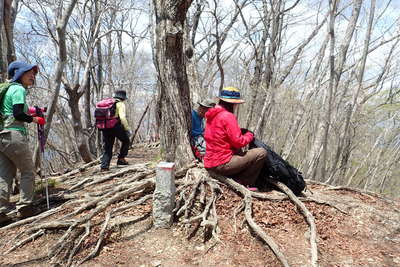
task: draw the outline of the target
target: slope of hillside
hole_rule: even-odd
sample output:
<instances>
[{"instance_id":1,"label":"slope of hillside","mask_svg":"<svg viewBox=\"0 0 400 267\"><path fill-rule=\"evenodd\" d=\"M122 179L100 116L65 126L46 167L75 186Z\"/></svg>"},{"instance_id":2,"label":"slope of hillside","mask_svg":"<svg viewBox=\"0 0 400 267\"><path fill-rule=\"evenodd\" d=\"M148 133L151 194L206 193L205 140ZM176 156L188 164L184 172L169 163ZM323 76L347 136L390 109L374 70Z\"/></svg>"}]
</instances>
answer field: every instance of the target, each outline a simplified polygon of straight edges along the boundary
<instances>
[{"instance_id":1,"label":"slope of hillside","mask_svg":"<svg viewBox=\"0 0 400 267\"><path fill-rule=\"evenodd\" d=\"M180 219L169 229L152 229L151 208L151 198L152 188L151 181L154 170L157 148L139 147L132 150L128 159L131 165L125 168L112 168L110 173L100 174L96 165L90 165L60 177L52 177L60 181L52 191L52 213L45 217L40 217L43 213L21 225L13 224L3 225L0 229L0 266L25 266L76 265L92 253L97 252L81 265L85 266L268 266L282 266L278 259L265 244L249 228L240 209L243 197L227 185L220 184L222 192L216 200L216 213L218 217L217 240L210 237L205 229L186 224ZM361 192L314 183L310 181L307 185L309 189L301 199L314 218L317 230L318 262L319 266L400 266L400 201L386 199L382 197ZM252 212L255 221L277 244L291 266L310 266L310 230L304 217L284 194L274 190L263 193L270 199L253 199ZM75 228L67 222L76 222L88 218L88 214L93 214L91 218ZM104 194L98 192L115 192L100 201L95 201ZM114 196L132 190L114 202L110 201ZM202 206L197 198L194 207ZM108 191L122 186L121 191ZM54 222L64 222L65 225L54 225ZM135 190L131 188L140 185L141 189ZM105 201L110 204L100 209ZM45 209L44 201L38 203ZM91 206L86 204L90 198Z\"/></svg>"}]
</instances>

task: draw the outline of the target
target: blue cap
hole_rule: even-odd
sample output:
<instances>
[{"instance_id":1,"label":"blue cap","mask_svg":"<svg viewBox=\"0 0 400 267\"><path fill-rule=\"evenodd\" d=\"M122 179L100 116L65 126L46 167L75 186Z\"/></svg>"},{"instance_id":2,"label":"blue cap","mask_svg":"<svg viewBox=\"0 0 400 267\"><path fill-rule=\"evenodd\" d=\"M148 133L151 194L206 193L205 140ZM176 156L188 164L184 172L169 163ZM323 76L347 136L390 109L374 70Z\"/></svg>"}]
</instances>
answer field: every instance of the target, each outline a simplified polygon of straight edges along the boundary
<instances>
[{"instance_id":1,"label":"blue cap","mask_svg":"<svg viewBox=\"0 0 400 267\"><path fill-rule=\"evenodd\" d=\"M11 82L15 82L19 80L24 73L32 69L34 69L35 73L39 72L38 71L38 67L37 65L29 64L25 62L19 61L13 61L8 67L8 73L9 77L11 80Z\"/></svg>"}]
</instances>

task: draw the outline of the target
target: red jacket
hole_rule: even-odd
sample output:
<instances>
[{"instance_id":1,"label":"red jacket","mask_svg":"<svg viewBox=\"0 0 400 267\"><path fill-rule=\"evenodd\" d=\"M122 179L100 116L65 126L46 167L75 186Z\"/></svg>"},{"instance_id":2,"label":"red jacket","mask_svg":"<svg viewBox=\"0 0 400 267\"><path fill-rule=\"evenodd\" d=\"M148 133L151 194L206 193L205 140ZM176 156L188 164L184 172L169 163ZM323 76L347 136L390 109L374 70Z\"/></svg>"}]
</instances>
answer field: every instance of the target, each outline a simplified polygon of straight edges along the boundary
<instances>
[{"instance_id":1,"label":"red jacket","mask_svg":"<svg viewBox=\"0 0 400 267\"><path fill-rule=\"evenodd\" d=\"M234 114L228 111L221 106L218 105L213 108L209 109L205 115L206 120L206 124L204 137L206 142L206 153L203 160L205 168L210 168L218 166L228 162L231 160L233 154L239 149L250 143L254 137L251 132L246 132L243 136L242 134L236 118Z\"/></svg>"}]
</instances>

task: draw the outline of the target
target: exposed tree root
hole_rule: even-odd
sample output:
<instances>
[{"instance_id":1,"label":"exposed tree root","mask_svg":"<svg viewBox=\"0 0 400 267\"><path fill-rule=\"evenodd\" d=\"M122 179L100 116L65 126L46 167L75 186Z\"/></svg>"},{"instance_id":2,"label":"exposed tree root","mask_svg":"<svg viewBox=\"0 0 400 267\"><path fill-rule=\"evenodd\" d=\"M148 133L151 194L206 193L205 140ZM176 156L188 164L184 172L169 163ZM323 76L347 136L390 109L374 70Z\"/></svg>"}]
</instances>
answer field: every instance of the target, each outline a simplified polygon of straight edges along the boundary
<instances>
[{"instance_id":1,"label":"exposed tree root","mask_svg":"<svg viewBox=\"0 0 400 267\"><path fill-rule=\"evenodd\" d=\"M311 213L301 201L297 198L289 188L285 185L283 183L272 180L267 180L271 183L287 194L287 195L291 200L300 210L305 217L310 228L310 244L311 262L311 266L315 266L314 267L318 266L318 259L317 236L317 232L314 218L312 214Z\"/></svg>"},{"instance_id":2,"label":"exposed tree root","mask_svg":"<svg viewBox=\"0 0 400 267\"><path fill-rule=\"evenodd\" d=\"M125 217L123 213L128 210L134 210L137 205L142 205L151 199L154 188L154 178L155 170L147 168L144 164L129 166L117 172L111 174L94 176L81 180L71 177L66 184L71 186L66 192L75 192L71 194L57 195L58 198L69 200L60 206L33 217L28 218L9 225L0 229L2 231L17 227L23 227L18 234L5 244L11 247L7 249L6 255L19 248L44 235L62 233L61 237L47 250L47 258L50 263L64 264L68 266L81 264L95 257L108 237L114 230L124 225L133 224L149 217L150 211L143 215ZM82 245L88 239L92 240L96 238L95 244L90 253L83 257L79 256ZM97 186L102 183L110 183L102 186ZM85 165L87 169L93 165ZM125 199L131 200L125 203ZM113 179L117 177L123 178Z\"/></svg>"},{"instance_id":3,"label":"exposed tree root","mask_svg":"<svg viewBox=\"0 0 400 267\"><path fill-rule=\"evenodd\" d=\"M19 233L7 241L7 253L17 250L33 240L49 234L60 234L59 238L46 252L48 261L69 266L82 264L97 256L105 242L109 242L111 236L125 226L135 224L146 219L151 216L151 209L143 213L132 215L137 206L147 204L151 201L154 188L154 181L155 169L143 164L139 164L126 167L113 173L99 174L84 178L80 176L74 177L74 172L64 175L64 185L68 186L64 194L54 195L54 200L58 199L66 202L57 207L36 216L9 225L0 229L0 233L13 228L21 227ZM290 266L287 259L273 238L269 236L253 217L252 205L254 201L286 201L290 199L299 209L304 216L310 228L310 243L311 265L318 266L317 235L314 218L301 201L312 201L319 204L328 205L344 213L346 213L330 203L309 197L297 198L284 184L274 183L283 193L271 193L252 192L232 179L216 175L211 175L199 164L193 163L175 173L177 187L176 204L174 211L175 218L187 231L188 238L202 234L205 242L213 238L213 244L208 250L221 242L219 234L217 203L223 193L221 184L238 193L243 199L234 211L233 216L233 228L236 232L237 226L247 223L251 232L265 243L276 256L283 266ZM88 169L95 165L85 164L82 168ZM238 222L239 213L243 215L243 220ZM88 248L87 243L91 244Z\"/></svg>"},{"instance_id":4,"label":"exposed tree root","mask_svg":"<svg viewBox=\"0 0 400 267\"><path fill-rule=\"evenodd\" d=\"M351 192L355 192L370 198L373 199L373 198L377 198L389 203L394 203L393 200L378 194L374 192L368 191L363 190L355 188L343 186L335 186L321 182L316 181L312 180L306 180L308 184L313 184L322 185L326 187L321 191L340 190L342 190Z\"/></svg>"},{"instance_id":5,"label":"exposed tree root","mask_svg":"<svg viewBox=\"0 0 400 267\"><path fill-rule=\"evenodd\" d=\"M18 242L13 246L9 249L7 250L5 254L7 254L24 245L34 240L38 237L44 234L44 230L40 230L30 236Z\"/></svg>"},{"instance_id":6,"label":"exposed tree root","mask_svg":"<svg viewBox=\"0 0 400 267\"><path fill-rule=\"evenodd\" d=\"M246 220L250 227L255 233L255 234L265 242L276 256L283 266L289 266L288 262L286 258L279 248L279 247L272 237L268 236L265 232L254 220L252 214L252 197L250 191L242 185L236 182L232 179L217 175L213 174L212 177L218 180L227 185L236 191L241 193L243 197L244 207L244 213Z\"/></svg>"},{"instance_id":7,"label":"exposed tree root","mask_svg":"<svg viewBox=\"0 0 400 267\"><path fill-rule=\"evenodd\" d=\"M66 180L70 177L75 175L88 169L99 164L100 160L98 159L97 159L93 161L85 164L78 168L64 174L60 176L56 177L54 177L55 180L59 182L62 182Z\"/></svg>"},{"instance_id":8,"label":"exposed tree root","mask_svg":"<svg viewBox=\"0 0 400 267\"><path fill-rule=\"evenodd\" d=\"M289 266L287 259L283 254L274 240L265 233L263 229L256 224L252 216L252 210L251 206L252 200L252 195L250 191L241 185L228 178L216 175L211 176L202 168L193 168L188 171L184 181L187 182L177 189L180 193L177 201L177 205L174 211L177 218L183 216L182 223L190 225L195 224L192 231L189 236L190 238L197 231L199 227L204 227L204 233L210 232L212 237L219 242L218 233L218 217L216 209L216 202L222 191L217 181L222 183L240 193L243 197L243 209L241 206L234 215L235 216L244 209L245 218L250 227L271 249L275 254L283 266Z\"/></svg>"},{"instance_id":9,"label":"exposed tree root","mask_svg":"<svg viewBox=\"0 0 400 267\"><path fill-rule=\"evenodd\" d=\"M273 238L268 235L255 221L252 214L252 204L253 198L269 201L281 201L289 199L296 205L304 216L310 228L310 244L311 266L318 266L317 233L313 215L308 210L302 202L284 185L280 183L273 183L286 194L283 196L271 196L271 194L250 191L245 187L239 184L232 179L217 175L208 173L202 168L192 168L187 172L185 177L177 190L179 194L176 207L174 211L177 218L181 218L180 222L184 224L192 226L192 232L190 232L189 237L193 236L199 227L208 226L212 231L212 236L215 240L220 241L217 234L218 226L218 217L215 204L218 198L218 195L222 193L221 189L217 181L226 185L235 191L240 193L243 198L243 202L235 210L233 215L234 219L234 229L236 229L237 222L236 218L239 213L244 212L244 217L251 230L262 240L266 243L283 266L289 266L288 261ZM345 213L345 212L334 206L329 203L310 198L302 198L307 201L313 201L317 203L331 206Z\"/></svg>"},{"instance_id":10,"label":"exposed tree root","mask_svg":"<svg viewBox=\"0 0 400 267\"><path fill-rule=\"evenodd\" d=\"M310 197L298 197L299 200L303 202L314 202L318 204L329 206L335 209L344 214L348 215L350 214L332 203L322 200L317 199Z\"/></svg>"}]
</instances>

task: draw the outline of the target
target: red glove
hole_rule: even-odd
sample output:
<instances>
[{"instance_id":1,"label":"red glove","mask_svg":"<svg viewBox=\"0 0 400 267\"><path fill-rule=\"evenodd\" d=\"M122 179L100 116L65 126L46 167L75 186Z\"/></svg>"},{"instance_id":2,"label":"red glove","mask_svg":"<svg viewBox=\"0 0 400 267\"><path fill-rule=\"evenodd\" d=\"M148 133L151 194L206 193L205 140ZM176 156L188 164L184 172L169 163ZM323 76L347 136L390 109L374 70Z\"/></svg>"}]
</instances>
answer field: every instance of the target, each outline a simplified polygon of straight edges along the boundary
<instances>
[{"instance_id":1,"label":"red glove","mask_svg":"<svg viewBox=\"0 0 400 267\"><path fill-rule=\"evenodd\" d=\"M45 118L41 117L33 117L35 118L34 121L36 123L40 125L44 125L46 123Z\"/></svg>"}]
</instances>

